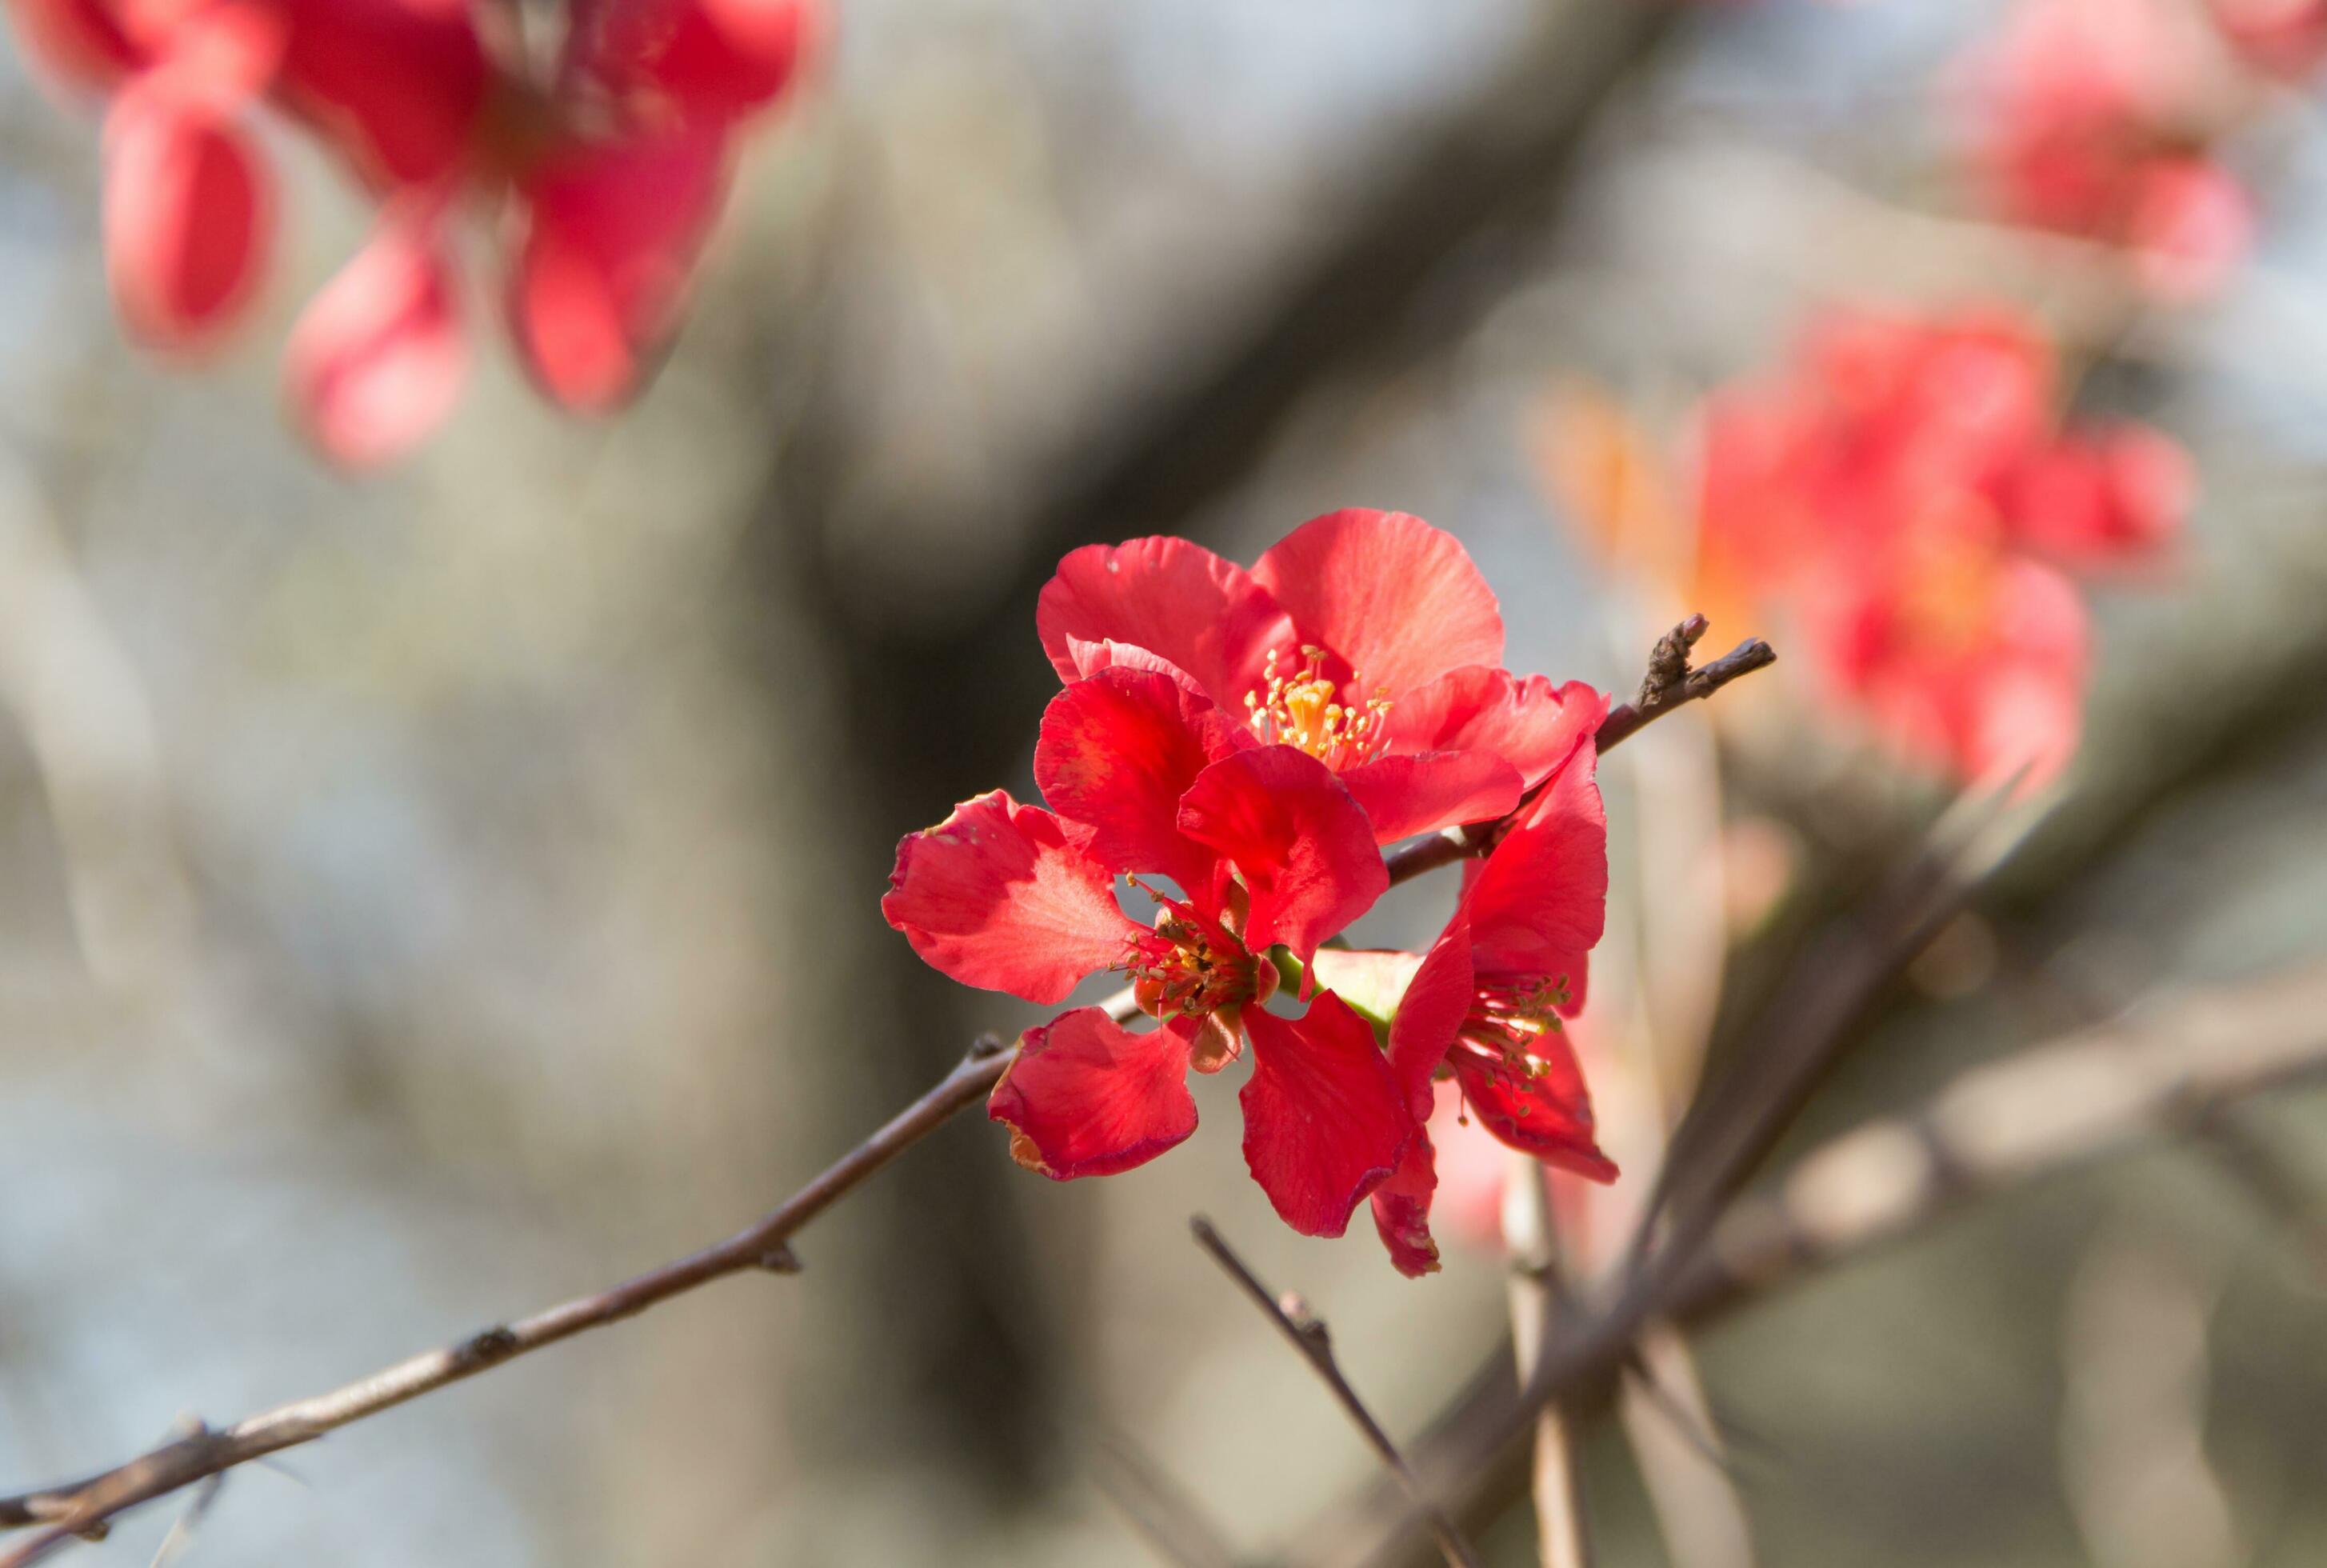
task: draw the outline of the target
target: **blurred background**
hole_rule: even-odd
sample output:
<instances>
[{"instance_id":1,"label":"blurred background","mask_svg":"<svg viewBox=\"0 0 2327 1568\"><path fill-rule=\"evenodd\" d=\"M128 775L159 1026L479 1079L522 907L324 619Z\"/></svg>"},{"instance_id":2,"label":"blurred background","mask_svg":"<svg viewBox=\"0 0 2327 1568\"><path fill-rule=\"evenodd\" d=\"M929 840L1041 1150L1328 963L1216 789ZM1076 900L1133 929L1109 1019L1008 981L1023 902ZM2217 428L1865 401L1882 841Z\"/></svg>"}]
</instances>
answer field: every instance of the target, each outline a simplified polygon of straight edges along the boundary
<instances>
[{"instance_id":1,"label":"blurred background","mask_svg":"<svg viewBox=\"0 0 2327 1568\"><path fill-rule=\"evenodd\" d=\"M877 910L896 839L997 783L1030 798L1033 728L1055 683L1032 630L1033 593L1068 547L1176 531L1244 561L1308 516L1345 504L1410 509L1458 534L1503 598L1512 666L1629 693L1673 604L1595 553L1544 460L1547 400L1584 379L1675 452L1700 394L1781 361L1806 320L1836 301L2016 303L2059 338L2078 410L2153 422L2191 452L2200 494L2169 566L2094 592L2098 642L2083 748L1964 916L1883 1000L1789 1147L1913 1103L1958 1070L2182 987L2268 975L2327 947L2327 120L2298 80L2261 86L2210 147L2253 195L2256 239L2204 290L2150 288L2105 237L2039 235L1990 211L1966 172L1960 61L2010 18L1987 0L1768 0L1668 10L1636 1L841 0L827 68L752 150L673 356L642 401L600 424L547 412L497 348L444 436L384 476L339 478L283 424L272 362L290 318L367 221L339 173L286 136L290 257L230 358L191 374L126 346L103 281L95 121L0 50L0 1471L24 1484L126 1458L191 1415L220 1422L661 1261L749 1220L936 1078L976 1032L1038 1020L925 970ZM1330 1320L1345 1367L1394 1433L1412 1434L1507 1350L1502 1259L1446 1223L1442 1275L1399 1279L1360 1220L1340 1243L1293 1236L1244 1174L1230 1083L1201 1083L1202 1130L1170 1158L1107 1182L1044 1183L975 1116L930 1140L800 1239L801 1277L734 1281L234 1475L192 1544L195 1563L1079 1563L1154 1561L1121 1498L1176 1488L1243 1559L1371 1551L1336 1531L1375 1466L1311 1376L1186 1238L1194 1210ZM1975 1217L1730 1316L1700 1340L1698 1371L1731 1450L1697 1538L1659 1515L1625 1422L1598 1411L1584 1438L1593 1533L1607 1563L2288 1565L2327 1560L2327 1331L2321 1275L2204 1153L2167 1146L1984 1206ZM1732 998L1754 996L1944 813L1949 787L1822 730L1797 663L1759 678L1749 720L1677 717L1608 762L1616 901L1584 1039L1603 1051L1661 1007L1718 1058L1734 1016L1706 977L1734 943ZM1534 1561L1525 1488L1509 1484L1468 1520L1495 1562ZM1360 934L1424 940L1452 898L1444 879L1400 891ZM2288 1096L2259 1115L2327 1183L2327 1106ZM1658 915L1675 874L1723 867L1712 929ZM173 1511L161 1506L81 1557L146 1563Z\"/></svg>"}]
</instances>

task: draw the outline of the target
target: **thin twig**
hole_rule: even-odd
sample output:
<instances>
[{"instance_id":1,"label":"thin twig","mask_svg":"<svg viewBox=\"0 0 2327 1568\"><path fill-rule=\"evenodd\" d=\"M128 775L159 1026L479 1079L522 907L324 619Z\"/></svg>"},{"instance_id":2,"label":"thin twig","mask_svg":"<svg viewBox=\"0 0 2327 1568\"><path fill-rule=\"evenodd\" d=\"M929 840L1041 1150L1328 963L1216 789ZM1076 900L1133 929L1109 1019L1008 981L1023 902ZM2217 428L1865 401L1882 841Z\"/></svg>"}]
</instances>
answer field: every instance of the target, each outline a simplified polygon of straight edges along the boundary
<instances>
[{"instance_id":1,"label":"thin twig","mask_svg":"<svg viewBox=\"0 0 2327 1568\"><path fill-rule=\"evenodd\" d=\"M1478 1568L1475 1553L1445 1512L1430 1501L1402 1454L1340 1370L1325 1325L1291 1298L1283 1302L1266 1287L1204 1217L1192 1217L1190 1227L1197 1242L1255 1303L1313 1368L1408 1495L1453 1568Z\"/></svg>"},{"instance_id":2,"label":"thin twig","mask_svg":"<svg viewBox=\"0 0 2327 1568\"><path fill-rule=\"evenodd\" d=\"M990 1035L981 1039L946 1078L757 1222L726 1240L608 1289L472 1335L326 1393L260 1413L224 1429L205 1430L163 1445L119 1466L79 1479L0 1498L0 1528L38 1526L0 1560L0 1568L25 1568L78 1536L97 1533L114 1515L257 1458L302 1443L572 1336L621 1321L715 1280L752 1271L792 1272L799 1266L787 1245L793 1235L907 1148L991 1092L1015 1058L1017 1046ZM1597 733L1603 751L1672 709L1774 661L1768 646L1754 640L1692 675L1646 708L1621 706L1610 712ZM1500 823L1452 847L1444 835L1385 858L1391 883L1401 883L1488 847ZM1135 1005L1127 988L1102 1003L1118 1021L1131 1017Z\"/></svg>"},{"instance_id":3,"label":"thin twig","mask_svg":"<svg viewBox=\"0 0 2327 1568\"><path fill-rule=\"evenodd\" d=\"M1637 702L1611 708L1595 733L1596 746L1603 754L1660 717L1689 703L1703 700L1735 680L1776 663L1777 654L1766 641L1751 638L1719 658L1675 678L1644 684ZM1494 823L1452 828L1386 855L1393 883L1485 852L1519 812ZM1684 649L1705 632L1702 616L1692 616L1659 641L1659 655L1677 639Z\"/></svg>"}]
</instances>

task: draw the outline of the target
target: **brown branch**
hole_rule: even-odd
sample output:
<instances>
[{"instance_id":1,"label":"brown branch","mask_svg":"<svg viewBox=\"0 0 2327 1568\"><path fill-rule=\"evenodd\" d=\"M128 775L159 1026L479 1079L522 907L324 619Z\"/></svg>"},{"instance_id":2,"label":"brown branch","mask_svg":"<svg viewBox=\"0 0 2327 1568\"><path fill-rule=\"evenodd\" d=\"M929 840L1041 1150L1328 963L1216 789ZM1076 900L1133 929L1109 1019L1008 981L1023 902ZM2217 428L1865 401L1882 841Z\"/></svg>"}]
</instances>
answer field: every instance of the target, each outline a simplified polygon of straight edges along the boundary
<instances>
[{"instance_id":1,"label":"brown branch","mask_svg":"<svg viewBox=\"0 0 2327 1568\"><path fill-rule=\"evenodd\" d=\"M114 1515L269 1453L297 1445L576 1334L621 1321L715 1280L750 1271L794 1272L799 1266L787 1244L795 1233L911 1145L990 1093L1015 1058L1016 1046L990 1036L982 1039L944 1079L762 1218L727 1240L610 1288L476 1333L327 1393L276 1407L220 1430L202 1429L110 1470L33 1491L0 1498L0 1528L40 1526L0 1560L0 1568L23 1568L76 1536L94 1534ZM1598 733L1603 751L1676 706L1702 697L1775 658L1766 644L1752 640L1712 665L1661 685L1656 701L1612 709ZM1500 824L1487 825L1447 853L1430 853L1450 841L1444 835L1385 858L1392 883L1403 882L1490 846ZM1119 1021L1132 1017L1135 1006L1127 989L1101 1003ZM1659 652L1694 625L1703 634L1701 616L1668 635Z\"/></svg>"},{"instance_id":2,"label":"brown branch","mask_svg":"<svg viewBox=\"0 0 2327 1568\"><path fill-rule=\"evenodd\" d=\"M1650 672L1634 703L1612 707L1594 733L1597 749L1603 754L1644 727L1685 705L1707 698L1735 680L1776 663L1775 650L1761 639L1749 639L1722 657L1693 671L1687 665L1687 650L1702 637L1708 625L1701 615L1693 615L1662 637L1651 655ZM1496 822L1449 829L1390 854L1386 858L1393 884L1486 851L1528 802L1523 799L1519 810ZM1677 657L1679 664L1676 673L1667 662L1660 677L1659 663Z\"/></svg>"},{"instance_id":3,"label":"brown branch","mask_svg":"<svg viewBox=\"0 0 2327 1568\"><path fill-rule=\"evenodd\" d=\"M1606 1307L1550 1349L1519 1400L1424 1449L1416 1461L1434 1502L1444 1507L1528 1434L1536 1414L1566 1394L1617 1373L1643 1330L1660 1321L1697 1328L1822 1272L1918 1234L1981 1199L2057 1175L2145 1137L2184 1134L2239 1100L2289 1084L2327 1078L2327 965L2315 965L2255 984L2196 991L2130 1019L2079 1032L1965 1073L1914 1114L1880 1118L1812 1152L1767 1189L1730 1207L1700 1247L1663 1255ZM1392 1541L1416 1523L1413 1506L1399 1499L1369 1511L1390 1516ZM1334 1561L1358 1560L1369 1554L1340 1550Z\"/></svg>"},{"instance_id":4,"label":"brown branch","mask_svg":"<svg viewBox=\"0 0 2327 1568\"><path fill-rule=\"evenodd\" d=\"M1324 1322L1312 1316L1294 1296L1281 1300L1272 1294L1204 1217L1193 1217L1190 1224L1196 1241L1248 1295L1312 1367L1405 1490L1439 1545L1440 1550L1453 1568L1479 1568L1475 1553L1449 1517L1429 1498L1406 1460L1341 1371Z\"/></svg>"}]
</instances>

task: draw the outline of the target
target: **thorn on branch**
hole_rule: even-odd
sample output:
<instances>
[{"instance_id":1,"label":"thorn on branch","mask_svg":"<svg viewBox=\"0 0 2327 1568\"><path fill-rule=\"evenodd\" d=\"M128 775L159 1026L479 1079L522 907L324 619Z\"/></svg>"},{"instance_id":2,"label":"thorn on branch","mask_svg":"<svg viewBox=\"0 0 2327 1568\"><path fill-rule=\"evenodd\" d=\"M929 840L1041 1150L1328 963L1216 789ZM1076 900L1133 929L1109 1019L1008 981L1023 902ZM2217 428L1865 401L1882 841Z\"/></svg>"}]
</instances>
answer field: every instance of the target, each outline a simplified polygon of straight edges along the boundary
<instances>
[{"instance_id":1,"label":"thorn on branch","mask_svg":"<svg viewBox=\"0 0 2327 1568\"><path fill-rule=\"evenodd\" d=\"M757 1266L768 1272L781 1274L794 1274L801 1272L803 1266L799 1257L786 1243L778 1242L757 1258Z\"/></svg>"},{"instance_id":2,"label":"thorn on branch","mask_svg":"<svg viewBox=\"0 0 2327 1568\"><path fill-rule=\"evenodd\" d=\"M1007 1050L1013 1043L995 1031L988 1031L981 1033L974 1040L967 1052L967 1059L974 1061L988 1059Z\"/></svg>"}]
</instances>

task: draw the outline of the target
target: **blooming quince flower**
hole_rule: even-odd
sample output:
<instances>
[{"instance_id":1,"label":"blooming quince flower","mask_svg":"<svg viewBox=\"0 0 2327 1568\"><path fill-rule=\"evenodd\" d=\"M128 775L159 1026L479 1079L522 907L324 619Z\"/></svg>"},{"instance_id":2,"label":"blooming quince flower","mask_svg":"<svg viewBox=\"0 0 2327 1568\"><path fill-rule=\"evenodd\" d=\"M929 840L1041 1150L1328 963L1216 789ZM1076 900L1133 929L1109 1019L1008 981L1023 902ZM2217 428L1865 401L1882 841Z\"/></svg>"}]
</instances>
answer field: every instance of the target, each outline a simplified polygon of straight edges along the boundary
<instances>
[{"instance_id":1,"label":"blooming quince flower","mask_svg":"<svg viewBox=\"0 0 2327 1568\"><path fill-rule=\"evenodd\" d=\"M1597 695L1579 682L1558 687L1541 676L1518 679L1501 667L1504 635L1497 601L1458 540L1416 518L1395 512L1348 509L1314 518L1267 550L1249 572L1184 539L1154 537L1068 555L1041 596L1036 619L1044 649L1066 681L1124 662L1175 670L1224 709L1242 708L1257 738L1295 748L1328 765L1363 807L1380 843L1509 813L1572 747L1580 714Z\"/></svg>"},{"instance_id":2,"label":"blooming quince flower","mask_svg":"<svg viewBox=\"0 0 2327 1568\"><path fill-rule=\"evenodd\" d=\"M1399 996L1388 1027L1389 1062L1415 1120L1425 1124L1432 1114L1434 1078L1451 1078L1478 1123L1505 1145L1596 1181L1612 1182L1619 1172L1595 1143L1590 1099L1575 1053L1560 1025L1584 1008L1589 951L1603 935L1608 884L1605 817L1595 778L1596 746L1587 732L1538 796L1471 876L1455 914L1426 955L1329 950L1317 955L1317 978L1368 1001ZM1399 1272L1416 1277L1439 1266L1428 1220L1437 1181L1430 1136L1418 1130L1393 1176L1371 1194L1378 1229Z\"/></svg>"},{"instance_id":3,"label":"blooming quince flower","mask_svg":"<svg viewBox=\"0 0 2327 1568\"><path fill-rule=\"evenodd\" d=\"M1281 943L1304 963L1385 891L1388 880L1365 815L1323 761L1292 745L1263 744L1181 672L1123 663L1070 683L1045 710L1034 776L1051 809L1021 804L998 790L964 803L942 824L902 839L883 913L926 961L959 982L1055 1004L1086 975L1113 968L1132 975L1137 1001L1160 1026L1135 1032L1094 1007L1076 1008L1026 1033L1018 1056L990 1097L989 1115L1012 1128L1012 1153L1027 1167L1059 1180L1126 1171L1184 1141L1197 1125L1187 1072L1219 1070L1250 1036L1255 1067L1241 1094L1248 1165L1282 1218L1306 1235L1339 1236L1357 1203L1396 1168L1416 1125L1369 1024L1328 990L1294 1020L1266 1010L1278 980L1266 949ZM1116 875L1171 877L1180 894L1154 893L1162 910L1152 929L1131 921L1116 901Z\"/></svg>"}]
</instances>

